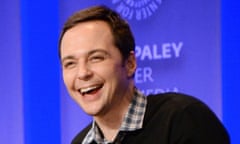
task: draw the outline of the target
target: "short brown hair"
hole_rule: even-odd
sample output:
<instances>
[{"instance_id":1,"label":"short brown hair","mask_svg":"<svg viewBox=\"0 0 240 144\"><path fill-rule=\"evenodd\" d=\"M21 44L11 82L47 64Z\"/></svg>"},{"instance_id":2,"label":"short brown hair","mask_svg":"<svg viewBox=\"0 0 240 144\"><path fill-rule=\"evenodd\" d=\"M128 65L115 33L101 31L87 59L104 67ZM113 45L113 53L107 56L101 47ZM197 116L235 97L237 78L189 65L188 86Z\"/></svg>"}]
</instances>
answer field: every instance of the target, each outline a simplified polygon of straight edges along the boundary
<instances>
[{"instance_id":1,"label":"short brown hair","mask_svg":"<svg viewBox=\"0 0 240 144\"><path fill-rule=\"evenodd\" d=\"M128 58L130 52L135 50L135 41L129 25L118 13L111 9L105 6L99 5L101 6L94 6L77 12L70 17L66 22L61 33L59 43L59 56L61 56L60 50L61 46L61 42L64 35L66 31L75 26L79 23L88 21L97 20L101 20L106 22L109 26L112 32L115 46L119 49L124 60Z\"/></svg>"}]
</instances>

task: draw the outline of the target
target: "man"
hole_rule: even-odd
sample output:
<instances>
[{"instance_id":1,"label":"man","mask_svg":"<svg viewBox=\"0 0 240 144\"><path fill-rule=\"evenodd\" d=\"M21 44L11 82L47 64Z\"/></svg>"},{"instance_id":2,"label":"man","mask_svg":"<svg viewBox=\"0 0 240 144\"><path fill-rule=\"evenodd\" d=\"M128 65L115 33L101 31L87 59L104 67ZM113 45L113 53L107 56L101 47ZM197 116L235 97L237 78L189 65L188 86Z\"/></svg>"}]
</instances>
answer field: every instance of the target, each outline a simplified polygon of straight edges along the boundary
<instances>
[{"instance_id":1,"label":"man","mask_svg":"<svg viewBox=\"0 0 240 144\"><path fill-rule=\"evenodd\" d=\"M171 93L152 95L146 97L138 91L134 84L134 75L136 68L136 61L134 51L135 44L134 39L128 24L114 11L104 6L95 6L78 12L69 18L65 24L60 39L60 47L59 51L62 65L64 82L71 96L87 114L93 116L93 122L84 129L73 139L72 144L88 144L92 143L105 144L109 143L136 144L226 144L230 143L227 133L221 123L208 107L198 100L192 97L181 94Z\"/></svg>"}]
</instances>

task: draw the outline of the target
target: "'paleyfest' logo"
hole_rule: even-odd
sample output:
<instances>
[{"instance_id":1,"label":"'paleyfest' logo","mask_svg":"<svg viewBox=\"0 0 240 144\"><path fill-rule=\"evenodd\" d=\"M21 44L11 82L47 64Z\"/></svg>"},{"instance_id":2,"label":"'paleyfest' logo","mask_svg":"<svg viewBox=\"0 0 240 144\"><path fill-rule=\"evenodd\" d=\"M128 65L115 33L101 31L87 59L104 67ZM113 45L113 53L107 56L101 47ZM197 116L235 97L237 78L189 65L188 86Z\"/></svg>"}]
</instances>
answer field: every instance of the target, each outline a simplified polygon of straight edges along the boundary
<instances>
[{"instance_id":1,"label":"'paleyfest' logo","mask_svg":"<svg viewBox=\"0 0 240 144\"><path fill-rule=\"evenodd\" d=\"M124 17L131 20L131 19L142 20L147 18L151 16L159 7L162 2L162 0L112 0L112 2L115 6L116 4L116 10Z\"/></svg>"}]
</instances>

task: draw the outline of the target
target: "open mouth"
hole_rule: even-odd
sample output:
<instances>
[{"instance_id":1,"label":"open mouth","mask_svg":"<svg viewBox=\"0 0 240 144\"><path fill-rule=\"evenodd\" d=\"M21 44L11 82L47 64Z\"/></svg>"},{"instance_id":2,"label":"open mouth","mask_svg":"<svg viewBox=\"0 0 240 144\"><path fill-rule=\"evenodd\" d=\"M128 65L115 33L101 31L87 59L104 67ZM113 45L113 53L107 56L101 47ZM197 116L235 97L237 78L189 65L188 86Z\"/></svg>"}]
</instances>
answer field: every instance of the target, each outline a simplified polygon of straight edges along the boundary
<instances>
[{"instance_id":1,"label":"open mouth","mask_svg":"<svg viewBox=\"0 0 240 144\"><path fill-rule=\"evenodd\" d=\"M93 94L103 87L103 84L98 84L100 85L96 85L89 87L79 89L79 91L82 95L89 94Z\"/></svg>"}]
</instances>

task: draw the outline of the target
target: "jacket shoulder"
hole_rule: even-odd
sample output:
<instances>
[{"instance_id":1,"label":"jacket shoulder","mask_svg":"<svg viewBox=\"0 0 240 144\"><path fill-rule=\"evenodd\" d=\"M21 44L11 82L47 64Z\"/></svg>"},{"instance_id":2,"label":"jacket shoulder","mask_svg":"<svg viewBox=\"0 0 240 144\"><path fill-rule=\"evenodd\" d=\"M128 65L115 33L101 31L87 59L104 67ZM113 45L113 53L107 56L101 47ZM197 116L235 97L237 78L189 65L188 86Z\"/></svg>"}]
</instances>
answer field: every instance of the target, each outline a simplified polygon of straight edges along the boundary
<instances>
[{"instance_id":1,"label":"jacket shoulder","mask_svg":"<svg viewBox=\"0 0 240 144\"><path fill-rule=\"evenodd\" d=\"M75 136L71 143L72 144L78 144L82 143L82 142L90 129L91 129L92 125L91 123L87 126Z\"/></svg>"},{"instance_id":2,"label":"jacket shoulder","mask_svg":"<svg viewBox=\"0 0 240 144\"><path fill-rule=\"evenodd\" d=\"M168 92L170 93L166 93L151 95L147 96L147 100L150 105L157 106L161 105L162 106L173 106L178 108L182 107L183 108L191 104L196 103L202 104L205 105L202 101L195 97L188 95L180 93Z\"/></svg>"}]
</instances>

